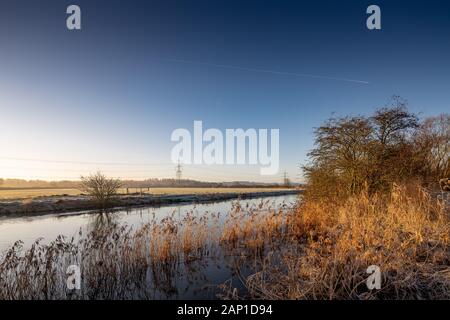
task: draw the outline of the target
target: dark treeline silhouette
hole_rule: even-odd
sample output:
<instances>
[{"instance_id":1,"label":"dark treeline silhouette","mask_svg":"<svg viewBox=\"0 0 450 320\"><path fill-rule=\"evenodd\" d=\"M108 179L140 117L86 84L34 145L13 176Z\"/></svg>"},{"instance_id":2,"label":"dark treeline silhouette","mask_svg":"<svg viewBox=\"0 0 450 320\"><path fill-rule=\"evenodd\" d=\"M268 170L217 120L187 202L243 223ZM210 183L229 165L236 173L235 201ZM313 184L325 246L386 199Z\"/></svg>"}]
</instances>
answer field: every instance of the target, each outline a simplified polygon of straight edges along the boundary
<instances>
[{"instance_id":1,"label":"dark treeline silhouette","mask_svg":"<svg viewBox=\"0 0 450 320\"><path fill-rule=\"evenodd\" d=\"M0 189L24 189L41 188L56 189L65 188L63 189L70 188L77 188L79 185L79 181L70 181L66 180L56 181L34 180L16 179L4 179L0 178Z\"/></svg>"},{"instance_id":2,"label":"dark treeline silhouette","mask_svg":"<svg viewBox=\"0 0 450 320\"><path fill-rule=\"evenodd\" d=\"M138 181L127 180L123 181L124 185L128 187L144 187L193 187L216 188L228 188L238 187L243 188L250 187L248 188L257 187L268 187L281 186L280 184L274 183L262 183L246 181L219 182L209 182L186 179L179 180L175 179L146 179L148 180Z\"/></svg>"},{"instance_id":3,"label":"dark treeline silhouette","mask_svg":"<svg viewBox=\"0 0 450 320\"><path fill-rule=\"evenodd\" d=\"M238 188L265 187L276 187L281 185L274 183L262 183L245 181L223 182L208 182L186 179L181 180L173 179L155 179L137 180L122 180L122 186L129 188L147 188L170 187L183 187L220 188L233 188L240 187ZM29 188L62 189L78 189L80 185L80 181L55 181L33 180L11 179L0 179L0 189L25 189ZM291 186L298 186L294 184Z\"/></svg>"}]
</instances>

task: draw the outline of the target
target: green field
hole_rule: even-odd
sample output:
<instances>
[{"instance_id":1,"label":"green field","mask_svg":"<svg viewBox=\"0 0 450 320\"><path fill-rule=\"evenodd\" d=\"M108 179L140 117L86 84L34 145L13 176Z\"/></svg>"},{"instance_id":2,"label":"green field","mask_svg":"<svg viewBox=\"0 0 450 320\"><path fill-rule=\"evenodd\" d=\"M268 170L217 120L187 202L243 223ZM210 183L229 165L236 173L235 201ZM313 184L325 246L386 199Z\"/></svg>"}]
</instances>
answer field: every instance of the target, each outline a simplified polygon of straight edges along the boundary
<instances>
[{"instance_id":1,"label":"green field","mask_svg":"<svg viewBox=\"0 0 450 320\"><path fill-rule=\"evenodd\" d=\"M284 190L280 188L172 188L142 188L143 193L159 195L174 194L178 195L189 194L199 194L222 193L235 193L258 192L270 192L276 190ZM45 196L77 195L81 193L79 190L75 189L12 189L8 190L0 190L0 200L13 199L24 199ZM129 193L140 193L142 189L138 188L128 188ZM126 189L121 189L118 193L126 194Z\"/></svg>"}]
</instances>

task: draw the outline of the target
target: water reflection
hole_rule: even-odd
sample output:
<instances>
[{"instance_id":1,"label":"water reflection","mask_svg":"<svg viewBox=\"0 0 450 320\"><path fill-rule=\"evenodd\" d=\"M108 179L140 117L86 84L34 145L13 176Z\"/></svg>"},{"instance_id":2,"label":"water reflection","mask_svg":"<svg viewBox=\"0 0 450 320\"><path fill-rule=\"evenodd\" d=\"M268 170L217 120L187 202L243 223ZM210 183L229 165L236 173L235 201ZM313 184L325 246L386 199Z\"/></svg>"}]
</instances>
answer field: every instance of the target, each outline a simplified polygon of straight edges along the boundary
<instances>
[{"instance_id":1,"label":"water reflection","mask_svg":"<svg viewBox=\"0 0 450 320\"><path fill-rule=\"evenodd\" d=\"M43 243L47 243L54 240L58 235L63 235L69 238L79 233L80 229L85 233L95 228L95 225L101 225L106 222L115 223L120 225L124 224L138 228L144 224L153 221L159 221L168 216L174 215L180 222L189 211L196 215L201 215L207 212L213 212L218 215L220 221L223 221L232 208L236 200L229 200L221 202L195 205L191 204L186 204L171 206L157 207L125 208L107 213L103 212L103 216L98 217L93 215L92 211L79 212L64 214L58 214L39 216L15 217L14 218L4 217L0 219L0 253L9 248L18 240L22 240L26 249L38 238L43 238ZM247 208L252 205L259 205L263 202L271 202L272 207L278 206L284 202L288 204L294 203L297 199L297 195L287 195L286 196L259 198L242 201L242 206ZM106 215L113 215L112 219ZM95 223L97 217L99 222ZM97 211L96 214L101 213Z\"/></svg>"},{"instance_id":2,"label":"water reflection","mask_svg":"<svg viewBox=\"0 0 450 320\"><path fill-rule=\"evenodd\" d=\"M102 229L112 228L118 226L118 213L110 210L103 210L92 213L94 214L88 219L91 220L88 225L87 230L88 232L99 231Z\"/></svg>"},{"instance_id":3,"label":"water reflection","mask_svg":"<svg viewBox=\"0 0 450 320\"><path fill-rule=\"evenodd\" d=\"M295 201L295 196L281 197L249 200L240 202L228 201L220 203L196 205L181 205L157 208L146 207L111 211L98 211L67 215L39 217L31 219L11 219L0 222L0 240L17 240L23 234L33 241L41 236L45 236L45 241L51 242L61 234L69 237L81 229L83 235L79 242L75 242L74 252L85 252L77 257L77 263L81 263L85 279L89 284L89 290L83 291L83 297L96 298L171 299L200 299L217 298L218 284L229 283L235 288L242 288L244 278L251 270L255 270L255 254L264 249L258 242L260 238L249 235L249 242L239 244L228 239L234 238L230 232L224 241L223 232L216 235L215 230L223 229L225 219L231 218L228 223L246 221L250 231L254 223L263 223L261 208L271 209L281 208ZM68 252L64 252L55 263L64 270L62 263L74 258ZM67 248L54 243L55 248ZM15 233L6 234L1 231L11 232L12 229ZM55 293L65 293L59 289ZM187 233L183 226L188 226ZM99 292L96 288L103 288Z\"/></svg>"}]
</instances>

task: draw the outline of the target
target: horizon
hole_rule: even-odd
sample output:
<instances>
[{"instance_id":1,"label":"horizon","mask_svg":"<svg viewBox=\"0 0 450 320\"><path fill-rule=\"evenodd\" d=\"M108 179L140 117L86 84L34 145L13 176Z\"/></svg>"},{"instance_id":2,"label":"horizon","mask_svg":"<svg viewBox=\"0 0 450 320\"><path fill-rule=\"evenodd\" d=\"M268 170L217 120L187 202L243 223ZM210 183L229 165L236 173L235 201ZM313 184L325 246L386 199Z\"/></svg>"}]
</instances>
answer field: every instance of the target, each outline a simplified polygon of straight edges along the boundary
<instances>
[{"instance_id":1,"label":"horizon","mask_svg":"<svg viewBox=\"0 0 450 320\"><path fill-rule=\"evenodd\" d=\"M181 183L190 182L196 183L215 184L246 184L244 183L259 185L257 184L264 185L282 185L282 182L257 182L244 180L228 181L210 181L206 180L184 179L179 180ZM70 182L68 183L77 182L81 182L81 177L85 177L81 175L78 179L70 180L42 180L38 179L32 180L13 178L0 178L0 188L10 188L8 187L3 187L1 182L10 181L18 181L27 183L36 182L55 183L59 183ZM141 182L152 181L150 182L159 181L177 181L177 178L148 178L141 180L122 180L125 182ZM301 185L302 183L295 182L291 182L292 185Z\"/></svg>"}]
</instances>

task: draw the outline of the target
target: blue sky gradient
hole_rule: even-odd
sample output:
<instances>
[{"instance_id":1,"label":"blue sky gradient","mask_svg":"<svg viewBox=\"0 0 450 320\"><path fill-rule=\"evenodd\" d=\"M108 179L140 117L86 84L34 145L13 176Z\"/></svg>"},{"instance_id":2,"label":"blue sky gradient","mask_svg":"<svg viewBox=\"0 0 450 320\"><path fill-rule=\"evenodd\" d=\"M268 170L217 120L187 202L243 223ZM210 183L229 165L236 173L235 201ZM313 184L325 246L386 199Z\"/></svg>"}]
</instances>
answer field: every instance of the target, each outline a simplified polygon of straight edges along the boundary
<instances>
[{"instance_id":1,"label":"blue sky gradient","mask_svg":"<svg viewBox=\"0 0 450 320\"><path fill-rule=\"evenodd\" d=\"M80 175L100 168L109 174L126 178L173 177L175 172L170 157L172 131L177 128L192 129L194 120L202 120L205 128L279 128L281 171L286 170L292 179L300 181L298 166L306 161L306 154L313 144L313 129L333 114L369 114L377 107L385 105L393 94L409 100L411 110L425 116L448 112L450 96L450 1L197 1L99 1L8 1L0 0L0 177L59 179L75 179ZM282 176L260 177L258 167L206 166L186 166L185 177L206 180L235 180L280 181ZM66 7L77 3L82 9L82 31L66 30ZM380 5L382 12L382 30L371 31L366 28L366 7L371 4ZM346 81L326 78L357 79L368 83ZM294 74L312 74L320 77L305 77Z\"/></svg>"}]
</instances>

